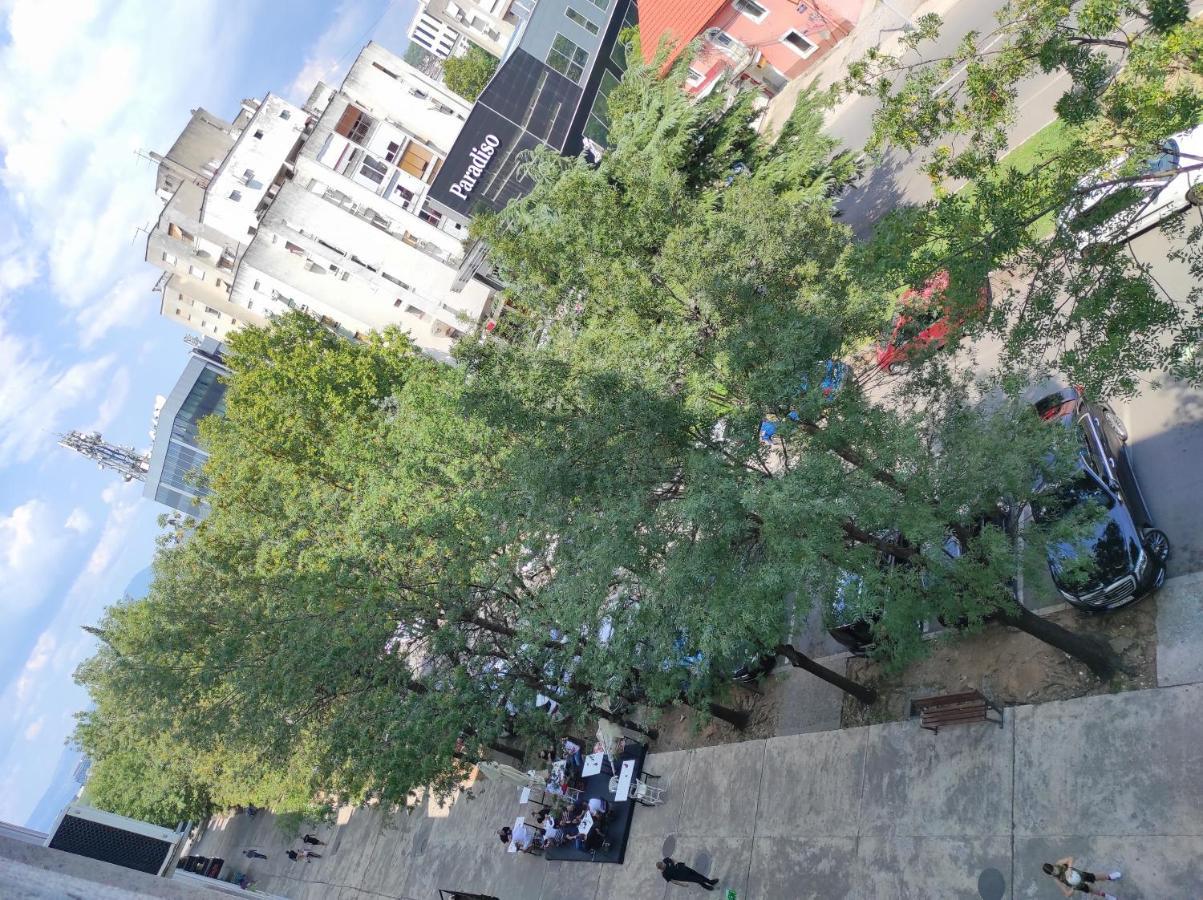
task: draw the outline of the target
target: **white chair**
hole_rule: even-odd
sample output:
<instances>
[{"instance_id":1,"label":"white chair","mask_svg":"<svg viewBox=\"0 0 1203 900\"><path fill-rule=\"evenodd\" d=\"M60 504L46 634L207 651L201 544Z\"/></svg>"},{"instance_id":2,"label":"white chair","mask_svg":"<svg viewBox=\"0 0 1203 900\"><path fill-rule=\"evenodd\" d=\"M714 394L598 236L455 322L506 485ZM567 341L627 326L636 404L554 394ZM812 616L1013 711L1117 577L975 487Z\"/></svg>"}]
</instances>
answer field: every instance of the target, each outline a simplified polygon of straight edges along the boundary
<instances>
[{"instance_id":1,"label":"white chair","mask_svg":"<svg viewBox=\"0 0 1203 900\"><path fill-rule=\"evenodd\" d=\"M663 803L663 788L649 786L646 781L641 779L632 786L631 799L646 806L654 806Z\"/></svg>"}]
</instances>

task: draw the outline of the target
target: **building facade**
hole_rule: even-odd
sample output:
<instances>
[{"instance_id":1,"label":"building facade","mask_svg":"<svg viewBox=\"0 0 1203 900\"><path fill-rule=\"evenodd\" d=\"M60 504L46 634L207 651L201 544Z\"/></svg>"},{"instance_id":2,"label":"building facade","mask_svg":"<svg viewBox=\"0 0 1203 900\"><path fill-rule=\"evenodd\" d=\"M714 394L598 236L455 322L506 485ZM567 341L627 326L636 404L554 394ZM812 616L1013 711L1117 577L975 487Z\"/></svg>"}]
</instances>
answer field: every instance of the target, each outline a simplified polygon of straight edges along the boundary
<instances>
[{"instance_id":1,"label":"building facade","mask_svg":"<svg viewBox=\"0 0 1203 900\"><path fill-rule=\"evenodd\" d=\"M696 38L700 45L690 64L685 90L702 97L725 79L752 84L772 96L822 57L824 52L848 34L860 16L864 0L744 0L640 0L640 38L645 61L651 64L663 43L667 43L669 64Z\"/></svg>"},{"instance_id":2,"label":"building facade","mask_svg":"<svg viewBox=\"0 0 1203 900\"><path fill-rule=\"evenodd\" d=\"M513 0L422 0L409 31L410 40L442 59L466 53L469 43L477 45L499 59L504 54L518 24L529 12L529 5ZM583 0L587 5L592 0Z\"/></svg>"},{"instance_id":3,"label":"building facade","mask_svg":"<svg viewBox=\"0 0 1203 900\"><path fill-rule=\"evenodd\" d=\"M157 188L165 199L163 214L147 239L147 259L165 271L159 282L163 314L204 335L218 340L243 323L260 325L288 309L300 309L348 337L395 325L408 332L417 346L439 359L449 360L453 341L488 315L492 289L480 280L456 280L467 230L426 202L430 187L469 115L470 105L437 82L373 42L362 51L339 89L319 83L303 108L270 93L261 101L247 100L233 122L198 110L176 144L160 162Z\"/></svg>"},{"instance_id":4,"label":"building facade","mask_svg":"<svg viewBox=\"0 0 1203 900\"><path fill-rule=\"evenodd\" d=\"M199 442L199 422L208 415L224 415L226 387L220 379L230 373L222 359L222 344L206 336L191 352L183 373L157 413L152 436L152 447L143 495L196 518L203 518L208 512L207 496L209 492L200 479L200 469L209 456Z\"/></svg>"},{"instance_id":5,"label":"building facade","mask_svg":"<svg viewBox=\"0 0 1203 900\"><path fill-rule=\"evenodd\" d=\"M636 22L635 0L542 0L520 25L498 69L478 99L429 192L432 207L465 225L477 209L496 211L530 191L532 184L519 170L525 152L541 145L573 157L586 148L598 149L607 143L609 122L605 100L610 90L618 84L626 67L625 49L617 39L621 29Z\"/></svg>"}]
</instances>

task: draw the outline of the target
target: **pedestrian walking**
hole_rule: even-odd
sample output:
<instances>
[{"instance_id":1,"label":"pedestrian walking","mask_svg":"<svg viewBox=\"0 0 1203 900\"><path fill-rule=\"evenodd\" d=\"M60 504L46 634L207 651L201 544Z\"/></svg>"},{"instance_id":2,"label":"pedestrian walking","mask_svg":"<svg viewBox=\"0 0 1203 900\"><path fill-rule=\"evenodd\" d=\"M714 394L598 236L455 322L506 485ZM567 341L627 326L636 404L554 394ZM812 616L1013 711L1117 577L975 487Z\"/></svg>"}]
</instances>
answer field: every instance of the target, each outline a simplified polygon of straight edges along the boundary
<instances>
[{"instance_id":1,"label":"pedestrian walking","mask_svg":"<svg viewBox=\"0 0 1203 900\"><path fill-rule=\"evenodd\" d=\"M1077 891L1108 900L1116 900L1115 896L1100 890L1096 890L1091 886L1101 881L1110 882L1120 881L1123 872L1116 870L1104 876L1073 867L1073 857L1067 857L1054 864L1044 863L1042 867L1043 872L1057 880L1067 898Z\"/></svg>"},{"instance_id":2,"label":"pedestrian walking","mask_svg":"<svg viewBox=\"0 0 1203 900\"><path fill-rule=\"evenodd\" d=\"M252 859L268 859L267 856L254 849L247 849L243 851L243 855Z\"/></svg>"},{"instance_id":3,"label":"pedestrian walking","mask_svg":"<svg viewBox=\"0 0 1203 900\"><path fill-rule=\"evenodd\" d=\"M308 862L312 859L319 858L320 860L321 855L307 849L305 849L300 851L300 856Z\"/></svg>"},{"instance_id":4,"label":"pedestrian walking","mask_svg":"<svg viewBox=\"0 0 1203 900\"><path fill-rule=\"evenodd\" d=\"M666 882L695 883L700 885L707 890L713 890L719 879L709 878L681 862L674 861L670 857L666 857L662 861L657 863L657 868Z\"/></svg>"},{"instance_id":5,"label":"pedestrian walking","mask_svg":"<svg viewBox=\"0 0 1203 900\"><path fill-rule=\"evenodd\" d=\"M292 861L296 861L301 858L299 852L291 849L286 852L287 857Z\"/></svg>"},{"instance_id":6,"label":"pedestrian walking","mask_svg":"<svg viewBox=\"0 0 1203 900\"><path fill-rule=\"evenodd\" d=\"M310 834L305 834L302 839L303 842L307 844L321 846L325 843L316 837Z\"/></svg>"}]
</instances>

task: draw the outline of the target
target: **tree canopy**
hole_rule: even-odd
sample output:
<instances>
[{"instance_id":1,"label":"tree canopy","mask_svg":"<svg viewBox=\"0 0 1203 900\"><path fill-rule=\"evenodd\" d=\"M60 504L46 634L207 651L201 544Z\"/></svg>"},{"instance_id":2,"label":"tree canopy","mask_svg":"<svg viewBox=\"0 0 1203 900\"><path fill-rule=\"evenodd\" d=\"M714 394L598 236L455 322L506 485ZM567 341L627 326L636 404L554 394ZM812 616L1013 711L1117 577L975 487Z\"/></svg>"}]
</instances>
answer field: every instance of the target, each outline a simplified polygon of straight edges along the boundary
<instances>
[{"instance_id":1,"label":"tree canopy","mask_svg":"<svg viewBox=\"0 0 1203 900\"><path fill-rule=\"evenodd\" d=\"M454 367L434 363L394 330L349 343L299 313L232 335L226 417L205 422L212 513L192 531L164 536L149 596L110 607L99 627L101 649L77 674L98 701L77 734L109 762L115 782L137 776L133 747L186 764L164 767L163 805L114 786L115 801L163 816L192 802L252 802L297 810L315 797L404 803L422 786L446 793L484 753L560 727L536 701L551 696L569 720L641 717L679 701L719 714L732 671L765 653L831 676L788 644L793 625L815 604L839 605L871 625L878 657L900 667L928 650L919 624L937 617L974 629L993 614L1077 656L1103 678L1117 666L1109 646L1039 619L1014 601L1010 582L1019 563L1012 515L1039 477L1054 482L1075 467L1071 438L1033 416L1023 390L1055 365L1088 383L1122 391L1150 358L1137 352L1152 324L1183 340L1187 324L1147 292L1147 274L1112 252L1077 260L1063 239L1036 240L1029 226L1046 203L1072 204L1080 169L1060 168L1021 183L986 152L976 152L974 197L942 193L928 206L899 212L863 244L838 219L837 198L857 176L860 161L822 133L822 98L804 93L778 141L757 137L752 95L685 97L683 60L666 77L639 65L609 94L610 150L595 164L536 151L527 163L534 190L472 228L488 244L510 308L494 335L463 338ZM923 290L954 324L948 350L916 354L904 376L888 378L862 355ZM999 372L978 372L954 351L985 334L1008 347ZM991 274L1001 265L1049 265L1055 251L1063 267L1035 274L1044 287L1013 291ZM1069 539L1089 515L1025 532L1030 547ZM961 125L940 107L926 132L924 139ZM865 82L892 63L879 57L852 74ZM1048 307L1057 292L1072 288L1072 309ZM953 537L963 551L954 558L941 550Z\"/></svg>"},{"instance_id":2,"label":"tree canopy","mask_svg":"<svg viewBox=\"0 0 1203 900\"><path fill-rule=\"evenodd\" d=\"M451 56L443 62L443 80L449 88L469 101L475 101L499 65L499 59L473 43L463 56Z\"/></svg>"}]
</instances>

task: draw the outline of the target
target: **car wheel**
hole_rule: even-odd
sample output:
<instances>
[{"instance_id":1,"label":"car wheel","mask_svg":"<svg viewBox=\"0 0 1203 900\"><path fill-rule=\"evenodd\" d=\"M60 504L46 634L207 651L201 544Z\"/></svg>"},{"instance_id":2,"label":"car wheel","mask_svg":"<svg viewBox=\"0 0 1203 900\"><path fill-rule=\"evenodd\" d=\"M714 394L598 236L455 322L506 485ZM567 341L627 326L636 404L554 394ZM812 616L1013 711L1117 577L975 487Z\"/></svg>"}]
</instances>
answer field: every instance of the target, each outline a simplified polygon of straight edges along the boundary
<instances>
[{"instance_id":1,"label":"car wheel","mask_svg":"<svg viewBox=\"0 0 1203 900\"><path fill-rule=\"evenodd\" d=\"M1159 529L1151 528L1143 532L1145 549L1163 563L1169 560L1171 552L1171 546L1167 535Z\"/></svg>"},{"instance_id":2,"label":"car wheel","mask_svg":"<svg viewBox=\"0 0 1203 900\"><path fill-rule=\"evenodd\" d=\"M1103 412L1108 425L1121 442L1128 442L1128 434L1123 423L1117 415L1112 410L1108 409Z\"/></svg>"},{"instance_id":3,"label":"car wheel","mask_svg":"<svg viewBox=\"0 0 1203 900\"><path fill-rule=\"evenodd\" d=\"M1185 199L1187 203L1193 206L1203 206L1203 184L1195 184L1188 189L1185 195Z\"/></svg>"}]
</instances>

